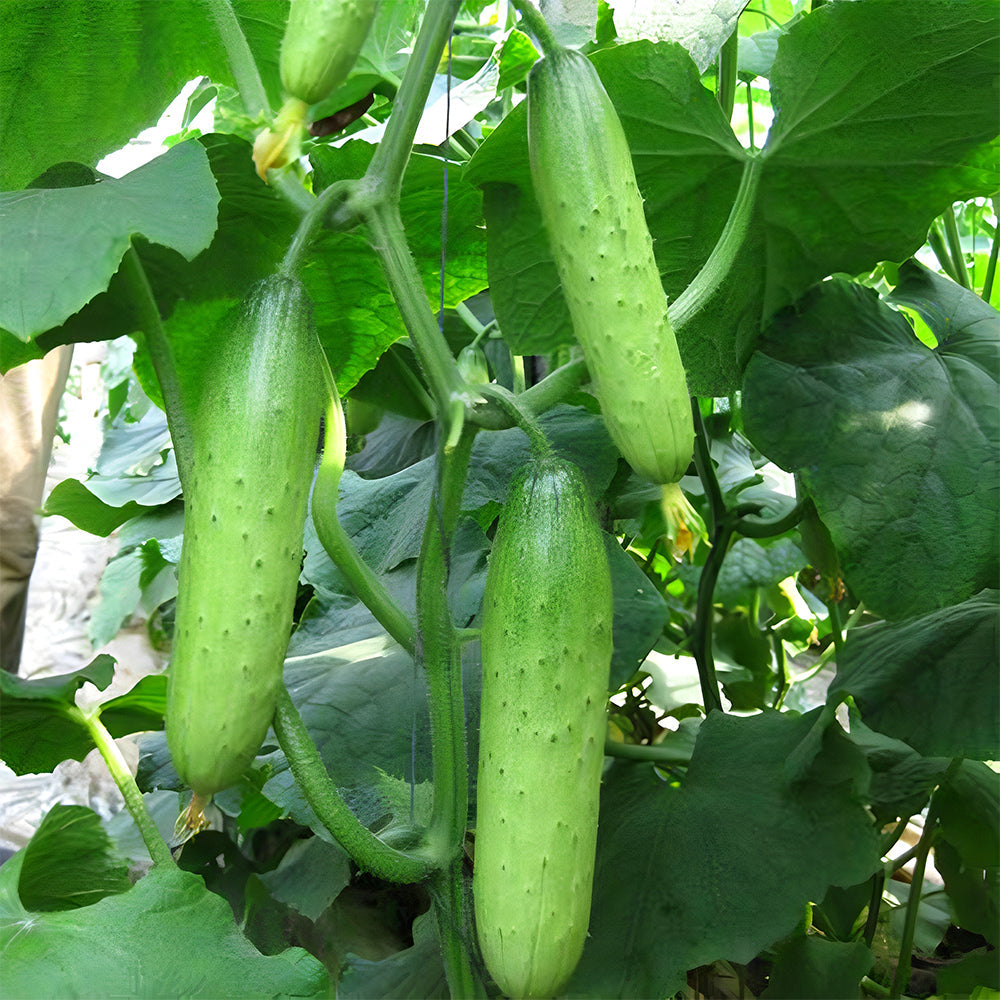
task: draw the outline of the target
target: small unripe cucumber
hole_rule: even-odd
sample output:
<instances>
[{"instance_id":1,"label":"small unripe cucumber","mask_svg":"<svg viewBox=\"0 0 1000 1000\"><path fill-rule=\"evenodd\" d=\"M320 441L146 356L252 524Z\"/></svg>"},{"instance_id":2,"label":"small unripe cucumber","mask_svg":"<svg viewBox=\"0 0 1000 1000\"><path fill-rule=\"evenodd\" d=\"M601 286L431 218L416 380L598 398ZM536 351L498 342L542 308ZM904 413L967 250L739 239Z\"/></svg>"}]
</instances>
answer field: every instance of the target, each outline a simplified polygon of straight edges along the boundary
<instances>
[{"instance_id":1,"label":"small unripe cucumber","mask_svg":"<svg viewBox=\"0 0 1000 1000\"><path fill-rule=\"evenodd\" d=\"M528 467L514 483L500 519L488 570L481 623L482 685L473 894L478 938L487 969L508 997L555 997L570 977L581 955L589 921L606 725L607 688L612 649L612 596L609 566L596 513L580 470L570 463L551 456Z\"/></svg>"},{"instance_id":2,"label":"small unripe cucumber","mask_svg":"<svg viewBox=\"0 0 1000 1000\"><path fill-rule=\"evenodd\" d=\"M292 0L280 53L280 72L283 86L288 94L311 105L322 101L344 82L355 63L373 22L378 0Z\"/></svg>"},{"instance_id":3,"label":"small unripe cucumber","mask_svg":"<svg viewBox=\"0 0 1000 1000\"><path fill-rule=\"evenodd\" d=\"M657 484L673 483L682 477L692 458L694 434L685 374L672 327L626 139L616 112L591 62L580 52L558 49L537 62L530 71L527 100L529 157L533 184L576 335L582 347L610 435L634 470Z\"/></svg>"},{"instance_id":4,"label":"small unripe cucumber","mask_svg":"<svg viewBox=\"0 0 1000 1000\"><path fill-rule=\"evenodd\" d=\"M301 561L304 520L325 396L321 351L314 329L309 298L300 281L276 275L255 286L234 315L224 323L204 373L201 396L192 414L192 470L185 485L185 527L179 570L174 640L168 678L166 729L168 743L178 775L203 799L235 783L257 754L272 718L290 631Z\"/></svg>"}]
</instances>

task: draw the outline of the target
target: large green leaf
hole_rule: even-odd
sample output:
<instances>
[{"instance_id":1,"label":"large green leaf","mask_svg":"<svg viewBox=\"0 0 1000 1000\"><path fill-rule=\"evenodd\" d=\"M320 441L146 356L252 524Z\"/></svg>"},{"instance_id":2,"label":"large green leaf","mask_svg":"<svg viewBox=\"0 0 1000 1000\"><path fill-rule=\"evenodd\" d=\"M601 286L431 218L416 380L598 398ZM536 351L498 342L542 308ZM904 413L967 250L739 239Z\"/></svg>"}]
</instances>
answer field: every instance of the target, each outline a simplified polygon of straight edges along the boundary
<instances>
[{"instance_id":1,"label":"large green leaf","mask_svg":"<svg viewBox=\"0 0 1000 1000\"><path fill-rule=\"evenodd\" d=\"M902 741L926 756L969 757L985 760L994 759L1000 746L1000 684L995 661L1000 642L1000 594L996 591L984 591L961 604L898 623L882 622L849 631L828 696L831 701L852 695L867 726Z\"/></svg>"},{"instance_id":2,"label":"large green leaf","mask_svg":"<svg viewBox=\"0 0 1000 1000\"><path fill-rule=\"evenodd\" d=\"M142 235L148 240L176 251L190 261L209 245L214 234L219 196L204 150L197 143L182 143L119 180L109 179L85 186L6 193L0 196L0 210L7 248L5 268L0 273L0 325L24 341L61 324L107 287L134 235Z\"/></svg>"},{"instance_id":3,"label":"large green leaf","mask_svg":"<svg viewBox=\"0 0 1000 1000\"><path fill-rule=\"evenodd\" d=\"M172 866L156 867L128 891L78 909L51 913L30 913L15 896L19 865L6 865L0 873L0 917L0 944L4 953L3 994L28 1000L33 998L119 996L161 998L191 997L222 998L328 997L329 975L321 963L299 947L265 957L239 932L228 902L207 890L201 878Z\"/></svg>"},{"instance_id":4,"label":"large green leaf","mask_svg":"<svg viewBox=\"0 0 1000 1000\"><path fill-rule=\"evenodd\" d=\"M106 689L113 678L115 660L107 654L101 654L86 666L72 673L31 680L0 672L0 717L3 733L2 759L17 774L48 772L65 759L82 760L94 747L81 710L75 704L76 691L87 682L102 690ZM128 693L105 703L101 708L102 722L113 737L118 737L161 728L165 704L165 675L145 677Z\"/></svg>"},{"instance_id":5,"label":"large green leaf","mask_svg":"<svg viewBox=\"0 0 1000 1000\"><path fill-rule=\"evenodd\" d=\"M606 997L668 996L684 986L686 970L722 958L744 963L787 934L800 922L806 902L822 898L829 885L854 885L869 877L879 866L878 838L862 804L869 768L836 725L829 728L805 781L790 784L785 777L785 760L815 724L817 712L801 717L769 713L740 718L717 712L702 722L687 777L678 788L660 778L650 766L618 763L604 777L590 934L581 963L570 985L569 996Z\"/></svg>"},{"instance_id":6,"label":"large green leaf","mask_svg":"<svg viewBox=\"0 0 1000 1000\"><path fill-rule=\"evenodd\" d=\"M26 909L42 912L73 909L95 903L106 896L126 891L130 887L127 862L115 853L110 839L96 813L85 806L57 804L50 809L24 849L17 888L20 898Z\"/></svg>"},{"instance_id":7,"label":"large green leaf","mask_svg":"<svg viewBox=\"0 0 1000 1000\"><path fill-rule=\"evenodd\" d=\"M874 291L835 279L815 287L792 309L780 314L766 332L747 369L744 384L744 415L747 432L756 445L783 468L798 472L838 550L845 579L871 610L887 618L897 618L956 603L987 587L997 587L1000 540L1000 413L996 406L1000 367L997 363L998 326L981 322L939 331L940 345L933 351L918 340L904 317L880 301ZM972 314L997 313L982 302Z\"/></svg>"},{"instance_id":8,"label":"large green leaf","mask_svg":"<svg viewBox=\"0 0 1000 1000\"><path fill-rule=\"evenodd\" d=\"M992 193L996 185L994 140L1000 131L997 94L1000 65L995 6L988 0L924 0L915 6L906 0L868 0L864 3L827 4L793 23L780 42L770 78L776 116L760 162L760 178L747 235L727 276L704 309L676 333L692 392L722 396L735 389L762 322L817 280L839 271L858 273L883 260L903 260L923 244L930 221L955 200ZM711 94L700 86L697 70L680 46L639 42L596 53L593 60L627 134L665 289L673 300L698 270L723 230L748 154L739 146ZM571 339L569 321L528 178L525 114L517 108L483 145L468 167L470 180L485 187L490 281L501 326L520 351L544 353ZM892 60L885 59L885 38L893 38Z\"/></svg>"},{"instance_id":9,"label":"large green leaf","mask_svg":"<svg viewBox=\"0 0 1000 1000\"><path fill-rule=\"evenodd\" d=\"M168 4L128 0L105 3L92 0L22 0L4 6L4 29L0 36L0 89L4 96L0 126L0 189L19 190L51 165L68 159L94 167L102 156L117 149L155 121L188 81L204 73L219 83L234 83L220 35L206 5L196 0L173 0ZM234 0L233 7L254 54L273 104L281 103L277 60L288 0Z\"/></svg>"},{"instance_id":10,"label":"large green leaf","mask_svg":"<svg viewBox=\"0 0 1000 1000\"><path fill-rule=\"evenodd\" d=\"M817 936L799 935L779 949L768 987L761 996L767 1000L844 1000L863 996L859 980L871 970L875 957L862 941L847 943L833 942Z\"/></svg>"}]
</instances>

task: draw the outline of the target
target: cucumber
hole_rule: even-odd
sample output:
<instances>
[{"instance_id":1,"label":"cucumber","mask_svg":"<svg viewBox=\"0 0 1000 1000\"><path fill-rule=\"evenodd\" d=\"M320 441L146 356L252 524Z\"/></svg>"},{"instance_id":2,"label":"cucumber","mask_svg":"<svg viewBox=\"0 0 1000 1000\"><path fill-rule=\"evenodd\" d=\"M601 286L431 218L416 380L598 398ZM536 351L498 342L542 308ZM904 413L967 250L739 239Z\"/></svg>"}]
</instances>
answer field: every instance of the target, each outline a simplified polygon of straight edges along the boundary
<instances>
[{"instance_id":1,"label":"cucumber","mask_svg":"<svg viewBox=\"0 0 1000 1000\"><path fill-rule=\"evenodd\" d=\"M166 729L168 745L178 774L202 801L237 781L255 757L273 715L292 618L301 561L304 520L326 394L322 374L323 356L314 330L309 297L298 280L277 275L256 284L234 315L225 322L204 373L200 398L192 410L192 470L185 483L185 527L179 570L174 639L168 678Z\"/></svg>"},{"instance_id":2,"label":"cucumber","mask_svg":"<svg viewBox=\"0 0 1000 1000\"><path fill-rule=\"evenodd\" d=\"M289 95L311 105L324 100L345 81L355 63L373 22L377 7L377 0L292 0L281 47L279 66L283 87Z\"/></svg>"},{"instance_id":3,"label":"cucumber","mask_svg":"<svg viewBox=\"0 0 1000 1000\"><path fill-rule=\"evenodd\" d=\"M685 374L671 324L626 138L615 110L591 62L580 52L557 48L534 65L529 75L527 102L529 159L532 181L575 332L583 351L609 433L623 456L637 473L658 484L677 482L685 472L693 455L694 431Z\"/></svg>"},{"instance_id":4,"label":"cucumber","mask_svg":"<svg viewBox=\"0 0 1000 1000\"><path fill-rule=\"evenodd\" d=\"M606 724L607 687L612 650L612 598L610 573L602 535L583 475L573 464L551 456L533 463L515 480L500 519L489 565L483 603L481 641L483 669L473 891L478 939L487 969L508 997L553 997L563 988L579 960L588 930Z\"/></svg>"}]
</instances>

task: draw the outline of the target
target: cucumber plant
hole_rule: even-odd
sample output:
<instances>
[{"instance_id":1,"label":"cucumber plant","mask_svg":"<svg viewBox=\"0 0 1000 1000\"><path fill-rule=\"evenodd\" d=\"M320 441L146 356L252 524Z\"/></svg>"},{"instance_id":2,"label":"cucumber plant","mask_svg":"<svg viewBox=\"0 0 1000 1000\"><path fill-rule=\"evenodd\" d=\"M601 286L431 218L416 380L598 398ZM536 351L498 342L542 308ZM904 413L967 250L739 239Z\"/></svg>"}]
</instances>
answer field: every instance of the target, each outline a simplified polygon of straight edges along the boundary
<instances>
[{"instance_id":1,"label":"cucumber plant","mask_svg":"<svg viewBox=\"0 0 1000 1000\"><path fill-rule=\"evenodd\" d=\"M117 567L130 567L157 602L177 586L173 664L106 707L75 703L78 687L110 680L107 657L64 679L37 682L1 676L5 761L24 774L100 748L138 824L154 870L130 889L94 817L54 810L35 841L3 867L5 983L11 995L905 995L912 952L935 945L921 879L938 866L950 919L971 936L964 960L941 968L940 994L971 995L993 985L996 756L995 140L999 76L994 0L773 3L740 12L735 32L715 4L704 53L649 38L621 5L597 21L595 45L568 51L529 0L498 10L459 0L89 5L85 18L58 5L19 4L0 40L4 80L27 81L0 136L0 173L18 188L0 196L14 266L0 273L4 362L70 340L141 330L142 386L164 403L187 519L178 580L173 545L133 518ZM179 138L159 161L116 183L93 171L108 135L101 111L126 133L154 105L161 66L136 39L156 38L171 66L206 74L191 109L216 92L219 135ZM391 959L365 928L355 938L357 900L389 899L399 917ZM80 483L56 492L51 511L122 524L133 506L81 501ZM113 253L75 253L58 281L41 277L66 253L58 239L137 238L118 265ZM41 170L23 138L43 125L56 157L83 156L83 168ZM114 741L140 725L167 731L146 736L135 780ZM325 136L379 93L379 128ZM181 844L165 842L148 810L183 806ZM911 815L927 809L920 840L896 861L889 854ZM134 466L171 481L160 437ZM272 275L217 329L211 324L257 275ZM896 868L914 868L908 900L883 890ZM59 89L72 67L106 87ZM773 120L765 145L758 115L765 92ZM109 402L130 412L138 396L117 388ZM455 88L476 120L458 125ZM209 795L213 830L194 833ZM176 526L177 503L154 520Z\"/></svg>"}]
</instances>

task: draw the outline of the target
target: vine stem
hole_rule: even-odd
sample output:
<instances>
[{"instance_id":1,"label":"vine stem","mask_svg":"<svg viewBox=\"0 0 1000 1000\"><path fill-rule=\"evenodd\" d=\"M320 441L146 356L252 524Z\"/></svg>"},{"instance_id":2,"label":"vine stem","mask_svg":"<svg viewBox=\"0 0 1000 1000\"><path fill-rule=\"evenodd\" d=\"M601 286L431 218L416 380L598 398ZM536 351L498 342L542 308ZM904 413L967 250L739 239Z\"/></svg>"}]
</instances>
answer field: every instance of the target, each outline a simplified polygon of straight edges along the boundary
<instances>
[{"instance_id":1,"label":"vine stem","mask_svg":"<svg viewBox=\"0 0 1000 1000\"><path fill-rule=\"evenodd\" d=\"M513 5L519 12L526 26L539 42L545 55L550 55L562 48L539 10L528 0L513 0Z\"/></svg>"},{"instance_id":2,"label":"vine stem","mask_svg":"<svg viewBox=\"0 0 1000 1000\"><path fill-rule=\"evenodd\" d=\"M729 279L733 262L744 240L752 219L761 171L762 160L759 154L748 150L738 191L725 226L712 252L699 272L688 286L668 307L668 316L676 331L685 326L705 307L718 288Z\"/></svg>"},{"instance_id":3,"label":"vine stem","mask_svg":"<svg viewBox=\"0 0 1000 1000\"><path fill-rule=\"evenodd\" d=\"M249 116L253 118L270 113L270 105L254 57L231 4L230 0L204 0L219 33L244 106Z\"/></svg>"},{"instance_id":4,"label":"vine stem","mask_svg":"<svg viewBox=\"0 0 1000 1000\"><path fill-rule=\"evenodd\" d=\"M99 709L87 712L77 709L80 718L100 753L116 785L124 798L125 804L137 826L154 865L171 865L175 863L168 844L161 835L146 807L142 794L118 745L99 718Z\"/></svg>"},{"instance_id":5,"label":"vine stem","mask_svg":"<svg viewBox=\"0 0 1000 1000\"><path fill-rule=\"evenodd\" d=\"M179 476L183 485L189 480L192 464L192 435L182 390L172 349L144 267L134 247L129 246L123 258L121 272L127 284L131 298L138 314L138 323L143 332L163 398L164 408L177 463Z\"/></svg>"},{"instance_id":6,"label":"vine stem","mask_svg":"<svg viewBox=\"0 0 1000 1000\"><path fill-rule=\"evenodd\" d=\"M542 458L551 453L551 447L535 416L521 404L522 396L516 396L501 386L491 384L477 387L477 391L485 398L492 401L508 414L513 422L527 435L535 459Z\"/></svg>"},{"instance_id":7,"label":"vine stem","mask_svg":"<svg viewBox=\"0 0 1000 1000\"><path fill-rule=\"evenodd\" d=\"M451 619L447 590L451 541L458 519L476 429L466 423L458 440L449 446L444 433L439 431L437 480L417 565L418 661L424 668L428 690L431 728L434 798L427 839L435 856L447 857L450 862L436 877L435 909L448 982L453 998L479 992L467 945L464 936L473 923L462 879L461 853L468 817L468 772L461 656L462 641Z\"/></svg>"},{"instance_id":8,"label":"vine stem","mask_svg":"<svg viewBox=\"0 0 1000 1000\"><path fill-rule=\"evenodd\" d=\"M400 851L382 841L358 820L335 788L315 744L285 686L280 685L273 723L278 742L288 761L295 780L317 817L353 859L363 870L394 883L412 883L426 880L439 863L433 856Z\"/></svg>"},{"instance_id":9,"label":"vine stem","mask_svg":"<svg viewBox=\"0 0 1000 1000\"><path fill-rule=\"evenodd\" d=\"M926 865L930 850L939 833L937 798L935 793L929 804L922 834L916 846L914 871L910 887L901 939L899 957L890 993L891 998L899 998L909 982L912 962L912 950ZM948 783L961 767L962 758L956 758L951 761L940 782L938 788Z\"/></svg>"}]
</instances>

